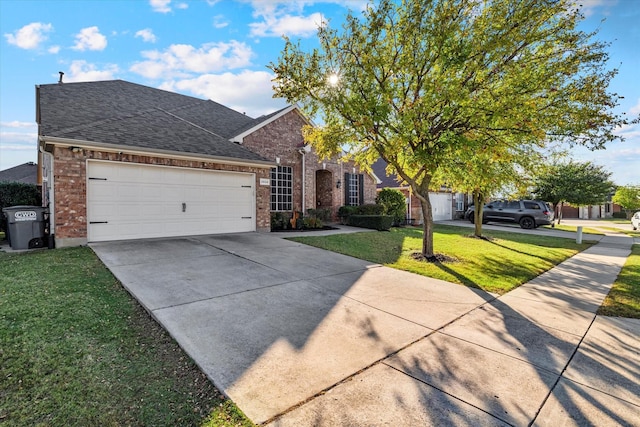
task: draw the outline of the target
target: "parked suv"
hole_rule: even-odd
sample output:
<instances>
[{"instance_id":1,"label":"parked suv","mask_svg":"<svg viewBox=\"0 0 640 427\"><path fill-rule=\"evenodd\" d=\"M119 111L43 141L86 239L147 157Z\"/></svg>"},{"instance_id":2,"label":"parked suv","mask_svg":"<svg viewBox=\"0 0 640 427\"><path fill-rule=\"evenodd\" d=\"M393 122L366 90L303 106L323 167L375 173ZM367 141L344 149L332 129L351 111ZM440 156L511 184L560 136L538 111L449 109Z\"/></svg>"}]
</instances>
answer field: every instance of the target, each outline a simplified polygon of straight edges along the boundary
<instances>
[{"instance_id":1,"label":"parked suv","mask_svg":"<svg viewBox=\"0 0 640 427\"><path fill-rule=\"evenodd\" d=\"M635 213L631 219L631 225L632 223L633 230L638 230L636 229L640 228L640 211L636 212Z\"/></svg>"},{"instance_id":2,"label":"parked suv","mask_svg":"<svg viewBox=\"0 0 640 427\"><path fill-rule=\"evenodd\" d=\"M485 204L483 210L483 223L492 222L505 222L518 223L524 229L532 229L542 225L549 225L553 224L554 218L554 212L546 202L537 200L520 200L516 201L504 200L496 200ZM470 206L464 216L473 223L474 221L474 206Z\"/></svg>"}]
</instances>

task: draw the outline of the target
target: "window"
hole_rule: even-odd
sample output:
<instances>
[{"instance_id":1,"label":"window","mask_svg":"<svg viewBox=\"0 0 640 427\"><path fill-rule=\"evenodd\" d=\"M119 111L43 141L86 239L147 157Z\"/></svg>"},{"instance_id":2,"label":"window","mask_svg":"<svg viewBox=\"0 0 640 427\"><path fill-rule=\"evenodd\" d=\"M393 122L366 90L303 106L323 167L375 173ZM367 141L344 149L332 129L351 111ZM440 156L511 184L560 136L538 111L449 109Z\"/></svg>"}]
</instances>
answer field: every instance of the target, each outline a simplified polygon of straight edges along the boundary
<instances>
[{"instance_id":1,"label":"window","mask_svg":"<svg viewBox=\"0 0 640 427\"><path fill-rule=\"evenodd\" d=\"M525 209L536 210L540 210L541 208L539 204L535 202L531 202L525 201L524 203Z\"/></svg>"},{"instance_id":2,"label":"window","mask_svg":"<svg viewBox=\"0 0 640 427\"><path fill-rule=\"evenodd\" d=\"M504 209L508 209L515 210L520 209L520 202L518 201L507 201L505 204Z\"/></svg>"},{"instance_id":3,"label":"window","mask_svg":"<svg viewBox=\"0 0 640 427\"><path fill-rule=\"evenodd\" d=\"M270 207L272 212L285 211L293 211L292 200L293 176L292 171L292 167L284 166L279 166L276 168L271 168L271 200Z\"/></svg>"},{"instance_id":4,"label":"window","mask_svg":"<svg viewBox=\"0 0 640 427\"><path fill-rule=\"evenodd\" d=\"M465 195L462 193L457 193L456 196L456 211L464 211L464 201Z\"/></svg>"},{"instance_id":5,"label":"window","mask_svg":"<svg viewBox=\"0 0 640 427\"><path fill-rule=\"evenodd\" d=\"M363 194L363 182L364 176L361 174L353 174L345 173L345 205L353 206L357 206L363 204L364 195Z\"/></svg>"}]
</instances>

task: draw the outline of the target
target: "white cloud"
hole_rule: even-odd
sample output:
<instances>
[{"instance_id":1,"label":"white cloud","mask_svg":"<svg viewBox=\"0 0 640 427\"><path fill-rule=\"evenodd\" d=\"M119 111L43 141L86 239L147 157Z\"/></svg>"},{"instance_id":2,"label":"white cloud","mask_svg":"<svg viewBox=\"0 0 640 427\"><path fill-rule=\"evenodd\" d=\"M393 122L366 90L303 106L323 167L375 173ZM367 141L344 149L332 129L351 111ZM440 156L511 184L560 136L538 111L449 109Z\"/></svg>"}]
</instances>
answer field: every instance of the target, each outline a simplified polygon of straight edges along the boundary
<instances>
[{"instance_id":1,"label":"white cloud","mask_svg":"<svg viewBox=\"0 0 640 427\"><path fill-rule=\"evenodd\" d=\"M154 12L165 13L171 12L171 8L169 5L171 2L171 0L150 0L149 2Z\"/></svg>"},{"instance_id":2,"label":"white cloud","mask_svg":"<svg viewBox=\"0 0 640 427\"><path fill-rule=\"evenodd\" d=\"M637 104L630 109L629 112L632 116L636 116L640 115L640 99L638 99Z\"/></svg>"},{"instance_id":3,"label":"white cloud","mask_svg":"<svg viewBox=\"0 0 640 427\"><path fill-rule=\"evenodd\" d=\"M238 74L229 73L217 74L207 74L201 75L196 78L165 82L159 88L172 91L188 92L194 95L213 100L237 111L245 113L252 117L257 117L274 111L285 106L285 102L280 99L273 99L272 83L273 75L265 71L255 71L245 70Z\"/></svg>"},{"instance_id":4,"label":"white cloud","mask_svg":"<svg viewBox=\"0 0 640 427\"><path fill-rule=\"evenodd\" d=\"M153 43L155 43L157 39L156 38L155 34L153 32L150 28L145 28L147 29L140 30L136 32L135 37L139 37L143 39L143 41Z\"/></svg>"},{"instance_id":5,"label":"white cloud","mask_svg":"<svg viewBox=\"0 0 640 427\"><path fill-rule=\"evenodd\" d=\"M24 122L13 120L15 121L5 122L0 122L0 127L17 128L36 128L37 126L35 123L31 122Z\"/></svg>"},{"instance_id":6,"label":"white cloud","mask_svg":"<svg viewBox=\"0 0 640 427\"><path fill-rule=\"evenodd\" d=\"M56 54L60 52L61 47L57 45L55 45L48 48L47 51L52 54Z\"/></svg>"},{"instance_id":7,"label":"white cloud","mask_svg":"<svg viewBox=\"0 0 640 427\"><path fill-rule=\"evenodd\" d=\"M593 15L596 9L603 7L604 8L614 5L617 2L610 0L575 0L572 6L580 8L581 12L587 17ZM603 13L608 14L608 10L604 10Z\"/></svg>"},{"instance_id":8,"label":"white cloud","mask_svg":"<svg viewBox=\"0 0 640 427\"><path fill-rule=\"evenodd\" d=\"M326 18L320 13L314 13L308 16L295 16L287 14L281 16L271 15L265 15L262 22L258 22L249 24L251 29L250 34L253 36L264 37L266 36L279 37L283 35L292 36L309 37L316 33L317 29L326 22Z\"/></svg>"},{"instance_id":9,"label":"white cloud","mask_svg":"<svg viewBox=\"0 0 640 427\"><path fill-rule=\"evenodd\" d=\"M26 25L13 33L14 34L8 33L4 34L5 37L8 43L24 49L34 49L38 48L40 44L48 39L47 33L53 31L53 27L52 24L46 24L39 22L35 22Z\"/></svg>"},{"instance_id":10,"label":"white cloud","mask_svg":"<svg viewBox=\"0 0 640 427\"><path fill-rule=\"evenodd\" d=\"M99 28L97 26L93 26L82 29L75 37L76 39L76 43L73 48L75 50L85 51L86 50L95 50L100 51L105 49L107 45L107 41L106 37L99 32Z\"/></svg>"},{"instance_id":11,"label":"white cloud","mask_svg":"<svg viewBox=\"0 0 640 427\"><path fill-rule=\"evenodd\" d=\"M189 7L188 4L189 3L180 3L175 6L179 9L187 9Z\"/></svg>"},{"instance_id":12,"label":"white cloud","mask_svg":"<svg viewBox=\"0 0 640 427\"><path fill-rule=\"evenodd\" d=\"M64 82L96 81L107 80L113 80L119 71L118 65L112 64L108 64L102 69L98 69L96 65L83 60L76 60L71 63L69 70L64 77Z\"/></svg>"},{"instance_id":13,"label":"white cloud","mask_svg":"<svg viewBox=\"0 0 640 427\"><path fill-rule=\"evenodd\" d=\"M228 26L229 25L229 21L227 21L223 15L215 15L213 19L213 24L214 28L220 29Z\"/></svg>"},{"instance_id":14,"label":"white cloud","mask_svg":"<svg viewBox=\"0 0 640 427\"><path fill-rule=\"evenodd\" d=\"M153 79L164 78L173 78L177 77L184 78L190 77L192 73L208 73L248 66L253 55L251 48L244 43L233 41L227 42L203 44L199 49L190 45L180 44L171 45L164 51L155 50L142 52L142 56L147 60L133 64L130 70L147 78Z\"/></svg>"}]
</instances>

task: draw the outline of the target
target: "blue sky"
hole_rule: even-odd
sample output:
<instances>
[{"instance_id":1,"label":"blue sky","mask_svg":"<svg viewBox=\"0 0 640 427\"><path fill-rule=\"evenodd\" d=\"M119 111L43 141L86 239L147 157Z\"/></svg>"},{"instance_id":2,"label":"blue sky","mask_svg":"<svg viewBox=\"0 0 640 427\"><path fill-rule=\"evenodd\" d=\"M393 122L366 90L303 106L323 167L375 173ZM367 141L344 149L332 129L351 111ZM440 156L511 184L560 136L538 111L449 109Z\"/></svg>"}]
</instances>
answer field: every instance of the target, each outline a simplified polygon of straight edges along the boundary
<instances>
[{"instance_id":1,"label":"blue sky","mask_svg":"<svg viewBox=\"0 0 640 427\"><path fill-rule=\"evenodd\" d=\"M216 101L254 117L268 113L284 106L285 101L272 98L272 76L266 65L277 60L283 45L281 34L300 40L304 49L316 48L315 27L324 18L333 26L340 26L348 8L360 11L367 2L363 0L227 0L188 1L180 0L74 0L58 1L0 0L0 170L29 161L36 161L35 85L58 82L58 71L64 71L64 82L120 79ZM609 90L625 96L617 110L635 118L640 112L640 0L580 0L587 18L580 27L587 32L599 28L598 38L611 42L609 67L620 69ZM640 184L640 124L617 130L627 141L609 145L605 151L572 150L576 160L591 160L613 173L612 179L619 185Z\"/></svg>"}]
</instances>

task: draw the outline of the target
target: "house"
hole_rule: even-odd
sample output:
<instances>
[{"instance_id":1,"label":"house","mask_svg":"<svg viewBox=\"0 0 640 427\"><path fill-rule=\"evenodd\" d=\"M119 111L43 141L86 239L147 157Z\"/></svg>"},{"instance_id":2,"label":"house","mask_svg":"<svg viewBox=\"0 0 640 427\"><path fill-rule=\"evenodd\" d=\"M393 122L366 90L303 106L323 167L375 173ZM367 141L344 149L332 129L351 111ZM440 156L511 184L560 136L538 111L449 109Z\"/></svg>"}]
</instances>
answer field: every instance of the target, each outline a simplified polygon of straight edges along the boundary
<instances>
[{"instance_id":1,"label":"house","mask_svg":"<svg viewBox=\"0 0 640 427\"><path fill-rule=\"evenodd\" d=\"M296 106L289 106L269 115L253 118L217 103L119 80L109 81L36 85L36 119L39 126L39 163L42 167L43 205L49 206L51 229L57 247L81 245L90 242L269 230L271 212L305 211L309 208L319 206L336 212L340 205L370 203L375 199L375 181L353 165L335 159L321 161L303 140L302 127L310 122Z\"/></svg>"},{"instance_id":2,"label":"house","mask_svg":"<svg viewBox=\"0 0 640 427\"><path fill-rule=\"evenodd\" d=\"M36 163L32 162L28 162L17 166L0 171L0 181L17 182L31 184L36 184L37 182L38 168Z\"/></svg>"},{"instance_id":3,"label":"house","mask_svg":"<svg viewBox=\"0 0 640 427\"><path fill-rule=\"evenodd\" d=\"M424 220L422 213L420 200L412 194L411 187L396 176L390 175L386 172L387 164L383 159L378 159L372 166L373 173L381 180L377 187L377 191L387 188L396 189L404 194L407 205L407 221L416 224L422 224ZM464 193L454 193L444 187L440 191L428 193L432 208L433 221L450 220L457 218L461 218L468 205L468 199Z\"/></svg>"}]
</instances>

